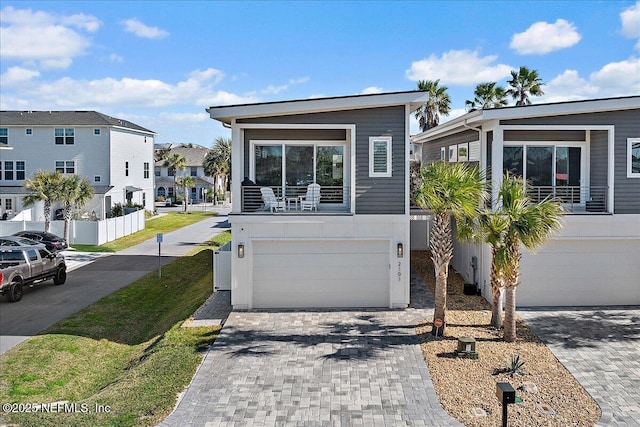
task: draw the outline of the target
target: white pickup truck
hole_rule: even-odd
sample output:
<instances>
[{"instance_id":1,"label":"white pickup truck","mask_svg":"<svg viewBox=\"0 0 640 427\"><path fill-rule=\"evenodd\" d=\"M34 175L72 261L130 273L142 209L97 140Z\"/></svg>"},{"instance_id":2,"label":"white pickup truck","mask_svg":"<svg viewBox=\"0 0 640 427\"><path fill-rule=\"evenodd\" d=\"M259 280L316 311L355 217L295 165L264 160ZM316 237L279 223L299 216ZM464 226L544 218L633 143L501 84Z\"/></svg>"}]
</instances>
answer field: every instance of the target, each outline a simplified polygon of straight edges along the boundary
<instances>
[{"instance_id":1,"label":"white pickup truck","mask_svg":"<svg viewBox=\"0 0 640 427\"><path fill-rule=\"evenodd\" d=\"M63 285L66 280L66 264L62 254L49 252L44 246L31 246L9 247L0 247L0 294L6 295L10 302L17 302L22 298L24 286L32 286L53 278L54 285Z\"/></svg>"}]
</instances>

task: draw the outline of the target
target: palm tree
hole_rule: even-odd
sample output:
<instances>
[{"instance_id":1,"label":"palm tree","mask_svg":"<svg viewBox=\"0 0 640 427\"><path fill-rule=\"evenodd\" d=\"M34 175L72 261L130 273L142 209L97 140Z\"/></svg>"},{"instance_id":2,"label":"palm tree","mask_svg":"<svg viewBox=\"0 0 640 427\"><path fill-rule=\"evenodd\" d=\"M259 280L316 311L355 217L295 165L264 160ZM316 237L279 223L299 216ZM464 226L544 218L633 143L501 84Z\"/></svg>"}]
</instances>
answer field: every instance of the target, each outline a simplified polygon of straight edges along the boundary
<instances>
[{"instance_id":1,"label":"palm tree","mask_svg":"<svg viewBox=\"0 0 640 427\"><path fill-rule=\"evenodd\" d=\"M521 253L521 246L533 251L546 242L554 232L560 229L562 225L563 208L558 201L548 198L538 203L534 203L528 196L525 189L524 182L521 178L506 175L502 181L498 196L498 207L491 215L502 217L502 243L494 255L498 258L495 262L501 273L505 287L505 303L504 336L505 341L512 342L516 339L515 311L516 305L516 289L519 284Z\"/></svg>"},{"instance_id":2,"label":"palm tree","mask_svg":"<svg viewBox=\"0 0 640 427\"><path fill-rule=\"evenodd\" d=\"M62 176L59 172L54 172L39 170L32 178L25 181L24 186L29 192L23 199L23 205L29 206L39 201L44 201L45 232L50 232L51 216L51 207L53 203L60 199L60 191Z\"/></svg>"},{"instance_id":3,"label":"palm tree","mask_svg":"<svg viewBox=\"0 0 640 427\"><path fill-rule=\"evenodd\" d=\"M463 223L465 218L475 218L479 213L479 207L485 193L483 180L477 168L470 167L465 163L451 163L438 161L425 168L421 169L422 181L416 192L416 203L420 208L431 211L433 218L432 232L430 245L432 261L434 265L436 282L435 295L434 324L436 319L440 319L442 323L440 330L443 334L446 324L446 302L448 271L449 264L453 256L453 247L451 223L452 216ZM434 326L432 330L432 335L438 333L438 329Z\"/></svg>"},{"instance_id":4,"label":"palm tree","mask_svg":"<svg viewBox=\"0 0 640 427\"><path fill-rule=\"evenodd\" d=\"M177 181L178 185L182 186L183 187L184 197L184 212L187 213L188 211L188 189L194 186L195 185L195 181L194 177L188 175L180 177Z\"/></svg>"},{"instance_id":5,"label":"palm tree","mask_svg":"<svg viewBox=\"0 0 640 427\"><path fill-rule=\"evenodd\" d=\"M423 90L428 91L428 100L416 111L415 116L418 119L421 130L425 131L438 125L439 121L440 115L447 116L450 112L451 98L447 92L448 88L445 86L439 86L439 79L434 81L428 80L420 80L417 84L418 90Z\"/></svg>"},{"instance_id":6,"label":"palm tree","mask_svg":"<svg viewBox=\"0 0 640 427\"><path fill-rule=\"evenodd\" d=\"M206 175L214 178L214 203L217 202L217 183L219 175L224 177L223 188L227 187L228 178L231 173L231 139L219 137L215 140L215 144L211 150L209 150L203 161L203 167Z\"/></svg>"},{"instance_id":7,"label":"palm tree","mask_svg":"<svg viewBox=\"0 0 640 427\"><path fill-rule=\"evenodd\" d=\"M537 70L530 70L525 66L521 66L517 72L513 70L511 72L512 79L507 81L510 87L507 91L507 95L510 95L516 102L516 106L530 105L531 103L529 97L530 95L537 96L545 95L541 87L545 85L539 76Z\"/></svg>"},{"instance_id":8,"label":"palm tree","mask_svg":"<svg viewBox=\"0 0 640 427\"><path fill-rule=\"evenodd\" d=\"M497 86L497 82L485 82L477 85L474 91L474 100L467 100L465 104L468 111L474 111L478 109L500 108L508 105L507 96L507 92L502 86Z\"/></svg>"},{"instance_id":9,"label":"palm tree","mask_svg":"<svg viewBox=\"0 0 640 427\"><path fill-rule=\"evenodd\" d=\"M178 170L186 170L186 159L181 155L177 153L173 154L169 154L165 155L164 166L170 168L168 169L173 169L173 177L174 185L173 185L176 197L177 197L177 187L176 183L177 173ZM185 196L186 199L186 193Z\"/></svg>"},{"instance_id":10,"label":"palm tree","mask_svg":"<svg viewBox=\"0 0 640 427\"><path fill-rule=\"evenodd\" d=\"M63 176L61 183L61 189L60 200L64 206L64 219L65 223L64 228L64 237L67 242L69 242L69 233L72 210L74 207L78 208L87 204L94 197L94 191L88 179L80 177L76 175Z\"/></svg>"}]
</instances>

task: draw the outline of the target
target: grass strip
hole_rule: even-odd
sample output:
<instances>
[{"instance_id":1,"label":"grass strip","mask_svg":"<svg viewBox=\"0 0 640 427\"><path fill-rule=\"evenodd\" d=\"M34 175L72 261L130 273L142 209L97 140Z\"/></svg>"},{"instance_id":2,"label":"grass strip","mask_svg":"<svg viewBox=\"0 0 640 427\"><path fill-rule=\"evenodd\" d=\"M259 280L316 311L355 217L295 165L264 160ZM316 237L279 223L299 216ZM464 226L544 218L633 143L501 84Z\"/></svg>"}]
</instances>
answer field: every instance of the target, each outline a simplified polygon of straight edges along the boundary
<instances>
[{"instance_id":1,"label":"grass strip","mask_svg":"<svg viewBox=\"0 0 640 427\"><path fill-rule=\"evenodd\" d=\"M75 250L85 252L115 252L125 249L143 242L156 236L157 233L167 233L217 215L216 212L193 211L186 214L179 212L169 212L165 215L153 219L147 220L144 229L132 234L101 245L93 245L73 244L72 246Z\"/></svg>"},{"instance_id":2,"label":"grass strip","mask_svg":"<svg viewBox=\"0 0 640 427\"><path fill-rule=\"evenodd\" d=\"M192 256L183 257L163 267L162 280L153 272L56 324L41 334L0 356L0 402L34 405L65 401L66 405L54 406L56 412L46 412L51 406L31 406L33 413L0 413L0 423L14 423L24 426L154 426L169 414L175 405L176 397L190 381L202 358L202 353L216 338L220 327L183 328L179 327L206 299L212 292L212 252L205 249Z\"/></svg>"}]
</instances>

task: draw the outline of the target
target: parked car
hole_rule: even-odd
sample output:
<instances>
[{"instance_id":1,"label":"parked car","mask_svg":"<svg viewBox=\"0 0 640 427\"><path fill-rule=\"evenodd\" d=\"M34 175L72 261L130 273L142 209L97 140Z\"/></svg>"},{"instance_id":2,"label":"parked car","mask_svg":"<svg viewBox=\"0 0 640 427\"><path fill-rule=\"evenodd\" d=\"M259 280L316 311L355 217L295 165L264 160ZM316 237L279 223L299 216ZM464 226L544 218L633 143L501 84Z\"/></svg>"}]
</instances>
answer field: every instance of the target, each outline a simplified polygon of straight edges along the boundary
<instances>
[{"instance_id":1,"label":"parked car","mask_svg":"<svg viewBox=\"0 0 640 427\"><path fill-rule=\"evenodd\" d=\"M49 252L43 245L34 246L0 247L0 295L7 295L9 302L16 302L22 298L24 286L32 286L53 278L54 285L63 285L66 280L66 264L62 254Z\"/></svg>"},{"instance_id":2,"label":"parked car","mask_svg":"<svg viewBox=\"0 0 640 427\"><path fill-rule=\"evenodd\" d=\"M68 244L63 238L48 232L40 231L26 230L28 231L20 231L12 235L16 236L25 237L35 241L44 244L49 251L54 252L60 251L64 250L68 248Z\"/></svg>"},{"instance_id":3,"label":"parked car","mask_svg":"<svg viewBox=\"0 0 640 427\"><path fill-rule=\"evenodd\" d=\"M21 246L44 245L33 240L25 237L18 236L12 235L14 236L4 236L0 237L0 246Z\"/></svg>"}]
</instances>

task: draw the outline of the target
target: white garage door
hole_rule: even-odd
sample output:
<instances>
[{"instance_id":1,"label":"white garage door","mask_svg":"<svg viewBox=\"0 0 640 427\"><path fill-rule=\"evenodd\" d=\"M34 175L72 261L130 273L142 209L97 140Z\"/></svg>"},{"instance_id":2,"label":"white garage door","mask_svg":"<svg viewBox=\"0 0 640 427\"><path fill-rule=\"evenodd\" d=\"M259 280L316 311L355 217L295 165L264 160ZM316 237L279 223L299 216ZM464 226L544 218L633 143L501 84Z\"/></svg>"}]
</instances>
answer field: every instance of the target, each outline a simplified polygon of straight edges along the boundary
<instances>
[{"instance_id":1,"label":"white garage door","mask_svg":"<svg viewBox=\"0 0 640 427\"><path fill-rule=\"evenodd\" d=\"M369 307L389 307L389 241L281 241L277 241L253 241L253 307L258 308Z\"/></svg>"}]
</instances>

